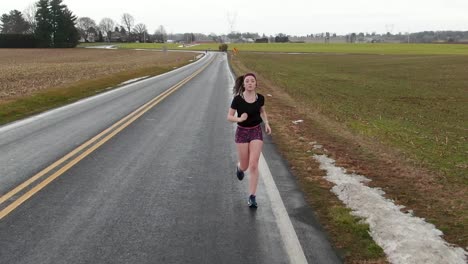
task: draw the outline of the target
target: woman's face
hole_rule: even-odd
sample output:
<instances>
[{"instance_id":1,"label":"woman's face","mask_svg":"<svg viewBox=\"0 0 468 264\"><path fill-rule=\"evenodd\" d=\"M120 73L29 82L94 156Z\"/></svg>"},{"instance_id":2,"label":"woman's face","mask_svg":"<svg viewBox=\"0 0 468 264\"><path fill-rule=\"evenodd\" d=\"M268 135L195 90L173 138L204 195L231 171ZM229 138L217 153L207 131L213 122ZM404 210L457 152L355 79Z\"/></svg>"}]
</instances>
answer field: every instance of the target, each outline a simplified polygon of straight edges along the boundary
<instances>
[{"instance_id":1,"label":"woman's face","mask_svg":"<svg viewBox=\"0 0 468 264\"><path fill-rule=\"evenodd\" d=\"M244 82L244 86L247 91L251 91L255 89L256 87L256 79L252 76L247 76L246 78L245 76Z\"/></svg>"}]
</instances>

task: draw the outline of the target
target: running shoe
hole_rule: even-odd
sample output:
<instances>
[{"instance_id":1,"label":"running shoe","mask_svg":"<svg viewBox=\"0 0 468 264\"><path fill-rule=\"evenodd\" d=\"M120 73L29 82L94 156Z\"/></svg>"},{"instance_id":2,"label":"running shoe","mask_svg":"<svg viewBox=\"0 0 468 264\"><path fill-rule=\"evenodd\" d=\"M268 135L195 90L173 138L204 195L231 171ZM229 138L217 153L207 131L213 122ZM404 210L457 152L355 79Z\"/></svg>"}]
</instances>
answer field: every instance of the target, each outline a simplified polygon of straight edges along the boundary
<instances>
[{"instance_id":1,"label":"running shoe","mask_svg":"<svg viewBox=\"0 0 468 264\"><path fill-rule=\"evenodd\" d=\"M240 169L237 165L236 167L236 172L237 178L241 181L243 180L244 176L244 172L241 170Z\"/></svg>"},{"instance_id":2,"label":"running shoe","mask_svg":"<svg viewBox=\"0 0 468 264\"><path fill-rule=\"evenodd\" d=\"M248 206L251 208L252 208L256 209L257 207L256 196L254 195L250 195L248 202Z\"/></svg>"}]
</instances>

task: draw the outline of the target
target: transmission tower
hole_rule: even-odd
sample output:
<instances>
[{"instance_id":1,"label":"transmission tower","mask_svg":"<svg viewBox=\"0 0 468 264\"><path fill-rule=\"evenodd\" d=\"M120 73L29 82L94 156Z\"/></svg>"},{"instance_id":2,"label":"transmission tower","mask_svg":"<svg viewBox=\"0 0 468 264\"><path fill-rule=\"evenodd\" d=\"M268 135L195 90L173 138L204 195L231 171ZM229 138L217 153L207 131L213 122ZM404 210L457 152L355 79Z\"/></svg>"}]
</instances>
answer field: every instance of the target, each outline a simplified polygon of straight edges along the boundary
<instances>
[{"instance_id":1,"label":"transmission tower","mask_svg":"<svg viewBox=\"0 0 468 264\"><path fill-rule=\"evenodd\" d=\"M237 16L237 12L227 12L227 18L228 22L229 30L228 34L234 32Z\"/></svg>"},{"instance_id":2,"label":"transmission tower","mask_svg":"<svg viewBox=\"0 0 468 264\"><path fill-rule=\"evenodd\" d=\"M385 33L389 33L388 32L393 35L394 25L395 24L387 24L385 25L386 31Z\"/></svg>"}]
</instances>

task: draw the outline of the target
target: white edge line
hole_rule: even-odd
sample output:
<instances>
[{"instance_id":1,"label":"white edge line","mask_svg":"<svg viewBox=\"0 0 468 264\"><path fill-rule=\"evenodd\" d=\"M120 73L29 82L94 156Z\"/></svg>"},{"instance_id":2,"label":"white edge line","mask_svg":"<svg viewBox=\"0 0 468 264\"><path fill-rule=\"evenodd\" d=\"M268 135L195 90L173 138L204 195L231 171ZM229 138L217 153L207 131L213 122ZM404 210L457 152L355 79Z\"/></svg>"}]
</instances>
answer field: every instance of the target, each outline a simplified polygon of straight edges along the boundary
<instances>
[{"instance_id":1,"label":"white edge line","mask_svg":"<svg viewBox=\"0 0 468 264\"><path fill-rule=\"evenodd\" d=\"M268 196L270 200L272 210L274 215L287 253L289 257L290 263L306 264L308 263L298 238L282 200L278 189L271 174L270 170L262 153L259 162L259 170Z\"/></svg>"},{"instance_id":2,"label":"white edge line","mask_svg":"<svg viewBox=\"0 0 468 264\"><path fill-rule=\"evenodd\" d=\"M181 67L162 74L141 80L134 82L130 84L124 85L115 89L105 92L90 97L84 98L73 103L69 104L40 113L27 118L20 120L11 122L13 123L8 123L0 127L0 133L8 131L12 129L26 125L33 122L37 120L48 116L60 111L70 108L75 107L81 104L91 101L96 100L101 97L120 91L124 89L127 89L135 85L140 84L144 82L160 78L166 75L181 71L188 67L192 66L206 60L204 59L209 56L203 56L202 58L194 62Z\"/></svg>"}]
</instances>

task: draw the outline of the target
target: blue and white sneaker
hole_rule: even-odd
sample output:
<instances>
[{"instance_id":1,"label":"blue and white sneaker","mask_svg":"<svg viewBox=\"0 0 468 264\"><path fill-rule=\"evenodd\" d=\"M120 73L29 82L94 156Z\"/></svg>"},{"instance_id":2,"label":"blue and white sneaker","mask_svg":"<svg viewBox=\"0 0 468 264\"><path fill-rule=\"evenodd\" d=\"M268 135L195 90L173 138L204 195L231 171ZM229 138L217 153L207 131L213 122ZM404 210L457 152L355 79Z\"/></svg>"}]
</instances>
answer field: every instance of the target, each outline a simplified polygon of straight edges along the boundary
<instances>
[{"instance_id":1,"label":"blue and white sneaker","mask_svg":"<svg viewBox=\"0 0 468 264\"><path fill-rule=\"evenodd\" d=\"M248 206L251 208L256 209L257 207L256 196L254 195L250 195L248 201Z\"/></svg>"},{"instance_id":2,"label":"blue and white sneaker","mask_svg":"<svg viewBox=\"0 0 468 264\"><path fill-rule=\"evenodd\" d=\"M243 179L245 174L244 173L237 165L236 167L236 173L237 177L241 182Z\"/></svg>"}]
</instances>

